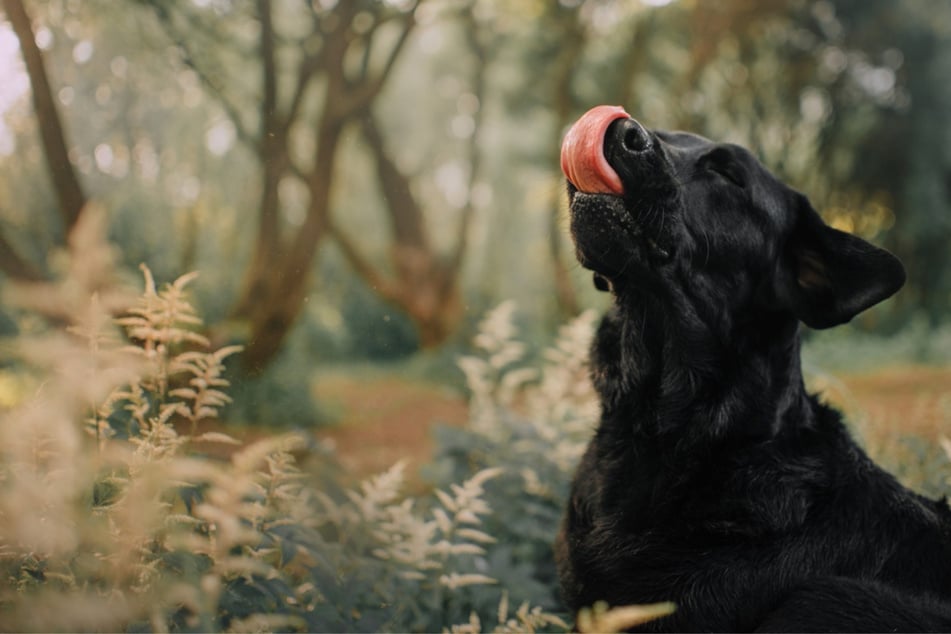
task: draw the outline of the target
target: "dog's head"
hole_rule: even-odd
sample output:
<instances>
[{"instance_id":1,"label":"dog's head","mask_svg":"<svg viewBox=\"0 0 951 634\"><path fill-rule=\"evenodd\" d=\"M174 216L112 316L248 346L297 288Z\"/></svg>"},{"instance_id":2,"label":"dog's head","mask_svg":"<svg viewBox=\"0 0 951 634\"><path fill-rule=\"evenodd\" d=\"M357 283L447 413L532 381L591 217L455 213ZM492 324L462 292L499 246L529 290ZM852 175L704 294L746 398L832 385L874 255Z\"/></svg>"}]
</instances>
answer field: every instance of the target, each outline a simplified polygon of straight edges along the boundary
<instances>
[{"instance_id":1,"label":"dog's head","mask_svg":"<svg viewBox=\"0 0 951 634\"><path fill-rule=\"evenodd\" d=\"M716 143L694 134L647 129L618 107L598 106L587 113L570 129L562 147L562 167L568 179L572 233L580 263L593 271L599 288L612 290L620 299L644 296L690 304L671 308L694 312L705 322L743 323L760 315L788 312L816 329L847 322L860 312L894 294L905 281L903 266L893 255L857 237L827 226L805 197L780 182L746 150L736 145Z\"/></svg>"}]
</instances>

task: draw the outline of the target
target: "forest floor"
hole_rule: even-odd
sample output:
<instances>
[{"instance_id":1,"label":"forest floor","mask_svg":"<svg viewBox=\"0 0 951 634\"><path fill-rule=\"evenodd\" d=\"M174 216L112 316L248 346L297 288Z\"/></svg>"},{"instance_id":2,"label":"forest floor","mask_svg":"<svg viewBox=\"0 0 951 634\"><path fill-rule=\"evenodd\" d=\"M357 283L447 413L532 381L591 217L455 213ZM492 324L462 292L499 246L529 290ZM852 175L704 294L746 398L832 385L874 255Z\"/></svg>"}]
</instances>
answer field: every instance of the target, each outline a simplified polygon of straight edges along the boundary
<instances>
[{"instance_id":1,"label":"forest floor","mask_svg":"<svg viewBox=\"0 0 951 634\"><path fill-rule=\"evenodd\" d=\"M407 474L413 474L430 459L433 449L432 427L439 425L462 426L468 419L467 398L457 390L396 375L369 377L349 374L331 375L321 376L316 386L316 401L339 416L336 424L317 430L318 438L330 441L345 469L360 476L381 472L400 460L407 460Z\"/></svg>"},{"instance_id":2,"label":"forest floor","mask_svg":"<svg viewBox=\"0 0 951 634\"><path fill-rule=\"evenodd\" d=\"M401 459L407 460L410 475L430 458L433 448L431 428L436 425L463 425L467 419L467 405L465 396L447 388L394 375L372 377L342 374L322 376L316 388L318 402L331 407L340 416L336 425L318 430L318 436L331 442L335 447L343 466L357 474L364 475L382 471ZM821 392L827 401L841 408L854 423L870 449L887 445L900 435L912 434L936 441L942 435L951 435L951 367L904 366L884 369L872 373L813 376L809 382L810 389Z\"/></svg>"},{"instance_id":3,"label":"forest floor","mask_svg":"<svg viewBox=\"0 0 951 634\"><path fill-rule=\"evenodd\" d=\"M380 472L405 459L411 486L420 484L417 478L418 468L430 460L434 448L432 430L437 425L462 426L468 419L468 407L465 395L451 388L394 373L347 371L321 374L315 388L315 397L322 407L331 411L336 419L336 424L316 429L315 437L333 447L344 471L357 478ZM885 456L902 436L916 435L935 443L943 436L951 437L951 367L913 366L896 366L869 373L843 373L813 376L807 380L809 389L820 393L823 399L841 409L857 431L872 456ZM249 426L223 429L244 443L275 433L274 429ZM210 453L225 457L234 451L234 447L215 445L208 448Z\"/></svg>"}]
</instances>

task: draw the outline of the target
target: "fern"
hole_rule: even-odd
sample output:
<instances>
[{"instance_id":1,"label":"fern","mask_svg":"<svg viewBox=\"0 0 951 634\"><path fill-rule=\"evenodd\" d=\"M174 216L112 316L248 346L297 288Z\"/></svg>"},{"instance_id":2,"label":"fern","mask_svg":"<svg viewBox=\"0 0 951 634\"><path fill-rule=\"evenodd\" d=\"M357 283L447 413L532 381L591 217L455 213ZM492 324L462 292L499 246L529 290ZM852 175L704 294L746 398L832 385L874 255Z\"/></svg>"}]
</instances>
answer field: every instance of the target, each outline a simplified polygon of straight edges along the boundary
<instances>
[{"instance_id":1,"label":"fern","mask_svg":"<svg viewBox=\"0 0 951 634\"><path fill-rule=\"evenodd\" d=\"M587 314L565 328L540 369L525 363L525 347L516 338L513 303L490 312L475 343L479 355L460 360L472 390L472 425L459 436L448 473L429 495L412 497L403 492L405 466L400 464L351 488L320 479L297 463L298 454L321 460L310 438L295 434L265 438L248 446L221 432L198 433L200 422L215 419L230 400L223 366L238 347L211 350L187 291L194 273L160 287L143 265L144 291L136 298L116 284L113 251L104 241L104 218L94 210L75 232L68 251L59 257L60 282L15 290L8 299L66 325L21 338L11 347L23 368L24 384L37 386L33 398L11 400L0 415L0 569L9 591L0 594L0 617L5 628L27 630L271 631L481 631L482 624L497 621L494 633L568 629L553 609L550 543L571 469L591 428L594 413L584 358L593 318ZM195 451L198 442L231 446L230 459L212 460Z\"/></svg>"}]
</instances>

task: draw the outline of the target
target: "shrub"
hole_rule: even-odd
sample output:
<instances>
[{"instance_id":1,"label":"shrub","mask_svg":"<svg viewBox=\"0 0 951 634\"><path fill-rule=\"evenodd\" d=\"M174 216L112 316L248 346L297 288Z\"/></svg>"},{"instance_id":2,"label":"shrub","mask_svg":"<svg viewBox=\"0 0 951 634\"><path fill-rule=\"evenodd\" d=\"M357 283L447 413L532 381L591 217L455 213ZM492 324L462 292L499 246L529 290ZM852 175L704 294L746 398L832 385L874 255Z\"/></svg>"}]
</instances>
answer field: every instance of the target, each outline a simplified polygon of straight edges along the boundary
<instances>
[{"instance_id":1,"label":"shrub","mask_svg":"<svg viewBox=\"0 0 951 634\"><path fill-rule=\"evenodd\" d=\"M499 476L487 484L486 498L497 513L485 519L487 529L499 542L487 562L490 575L508 580L514 601L530 600L550 609L557 606L552 546L567 498L571 476L597 421L598 407L588 376L587 353L595 319L593 310L585 313L561 329L557 343L545 352L540 369L525 364L526 350L513 325L514 303L507 302L490 312L481 324L474 343L481 355L464 357L459 361L471 393L469 427L437 429L436 456L426 472L437 487L464 477L478 468L503 469Z\"/></svg>"},{"instance_id":2,"label":"shrub","mask_svg":"<svg viewBox=\"0 0 951 634\"><path fill-rule=\"evenodd\" d=\"M9 300L71 324L65 331L52 329L10 345L36 393L0 411L0 572L8 583L0 598L0 622L14 630L255 631L433 631L458 623L464 632L498 620L501 629L533 631L540 627L567 628L560 619L526 603L513 610L500 581L486 573L498 540L484 530L491 508L485 499L485 485L502 476L499 468L480 469L422 499L401 496L402 470L400 464L352 489L318 482L294 460L313 444L300 434L279 436L236 448L226 461L203 455L212 444L239 445L238 441L220 432L197 434L197 422L215 417L228 400L223 365L235 347L212 351L198 329L202 324L185 295L193 274L158 289L145 268L145 292L136 300L113 288L111 251L101 242L102 218L90 213L71 244L62 282L15 291Z\"/></svg>"}]
</instances>

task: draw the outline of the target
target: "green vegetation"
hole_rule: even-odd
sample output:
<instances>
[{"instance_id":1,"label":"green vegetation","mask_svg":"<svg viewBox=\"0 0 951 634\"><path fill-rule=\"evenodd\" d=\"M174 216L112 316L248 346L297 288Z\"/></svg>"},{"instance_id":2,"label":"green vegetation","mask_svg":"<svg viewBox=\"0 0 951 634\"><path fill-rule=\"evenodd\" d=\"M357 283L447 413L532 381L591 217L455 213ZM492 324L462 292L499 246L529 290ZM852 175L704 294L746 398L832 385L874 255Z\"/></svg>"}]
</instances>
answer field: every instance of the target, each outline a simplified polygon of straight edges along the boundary
<instances>
[{"instance_id":1,"label":"green vegetation","mask_svg":"<svg viewBox=\"0 0 951 634\"><path fill-rule=\"evenodd\" d=\"M464 433L467 450L447 435L431 474L436 483L430 495L404 496L402 464L349 489L326 477L332 459L301 434L276 436L245 446L224 432L198 432L229 400L223 366L237 348L210 349L186 292L195 275L186 275L159 289L145 267L145 292L137 298L119 293L96 294L111 272L110 250L100 240L102 215L90 212L79 222L60 282L18 287L11 300L24 309L48 308L52 301L74 322L66 331L48 329L10 343L34 394L1 409L0 573L7 583L0 605L3 626L22 631L105 630L158 631L440 631L480 632L484 623L493 631L568 630L555 598L550 550L569 475L596 412L582 367L592 319L590 313L568 325L541 370L514 367L523 353L510 324L511 304L489 315L476 342L482 355L461 360L473 392L472 425ZM607 612L601 607L585 615L581 625L597 632L665 614L666 605ZM511 410L516 396L527 404L524 417ZM218 444L229 448L227 460L208 450Z\"/></svg>"}]
</instances>

